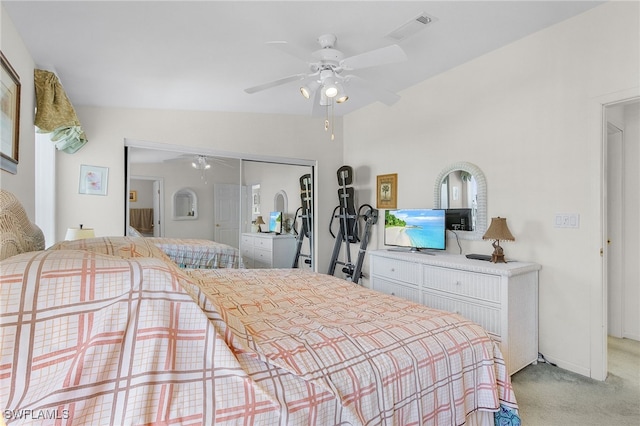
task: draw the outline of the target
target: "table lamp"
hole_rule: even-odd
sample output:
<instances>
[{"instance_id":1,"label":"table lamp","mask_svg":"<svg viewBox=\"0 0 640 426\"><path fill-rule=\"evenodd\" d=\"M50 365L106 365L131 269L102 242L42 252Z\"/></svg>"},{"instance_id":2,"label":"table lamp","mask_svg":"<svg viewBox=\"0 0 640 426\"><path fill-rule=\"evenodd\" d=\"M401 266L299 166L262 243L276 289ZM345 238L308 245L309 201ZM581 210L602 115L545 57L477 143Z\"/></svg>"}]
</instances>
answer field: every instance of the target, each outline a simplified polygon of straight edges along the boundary
<instances>
[{"instance_id":1,"label":"table lamp","mask_svg":"<svg viewBox=\"0 0 640 426\"><path fill-rule=\"evenodd\" d=\"M491 262L496 263L500 262L502 263L506 263L504 255L503 249L500 245L500 241L515 241L515 239L507 227L506 218L496 217L491 220L490 225L483 237L483 240L495 240L492 244L494 248L494 252L492 254Z\"/></svg>"},{"instance_id":2,"label":"table lamp","mask_svg":"<svg viewBox=\"0 0 640 426\"><path fill-rule=\"evenodd\" d=\"M262 224L266 224L265 223L262 217L262 216L257 216L256 220L255 218L255 223L258 227L258 232L262 232L261 227Z\"/></svg>"},{"instance_id":3,"label":"table lamp","mask_svg":"<svg viewBox=\"0 0 640 426\"><path fill-rule=\"evenodd\" d=\"M79 224L79 228L68 228L65 236L65 240L77 240L82 239L91 238L95 237L94 228L83 228L83 224Z\"/></svg>"}]
</instances>

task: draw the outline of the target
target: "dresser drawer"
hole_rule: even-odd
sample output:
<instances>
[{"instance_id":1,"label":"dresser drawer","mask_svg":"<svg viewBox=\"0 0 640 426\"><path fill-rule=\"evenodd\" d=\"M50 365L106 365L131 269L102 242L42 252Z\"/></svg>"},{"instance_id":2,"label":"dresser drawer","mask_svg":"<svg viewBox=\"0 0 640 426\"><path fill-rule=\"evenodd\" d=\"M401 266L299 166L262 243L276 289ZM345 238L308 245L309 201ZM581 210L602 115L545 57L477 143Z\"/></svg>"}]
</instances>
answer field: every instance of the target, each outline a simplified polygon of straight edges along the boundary
<instances>
[{"instance_id":1,"label":"dresser drawer","mask_svg":"<svg viewBox=\"0 0 640 426\"><path fill-rule=\"evenodd\" d=\"M388 278L392 280L404 281L404 282L418 285L421 280L421 265L398 260L379 257L372 264L372 275Z\"/></svg>"},{"instance_id":2,"label":"dresser drawer","mask_svg":"<svg viewBox=\"0 0 640 426\"><path fill-rule=\"evenodd\" d=\"M254 242L254 237L252 236L248 236L243 234L242 237L242 241L241 246L245 247L248 246L253 246Z\"/></svg>"},{"instance_id":3,"label":"dresser drawer","mask_svg":"<svg viewBox=\"0 0 640 426\"><path fill-rule=\"evenodd\" d=\"M454 294L497 303L501 301L500 276L449 269L432 266L424 266L424 287Z\"/></svg>"},{"instance_id":4,"label":"dresser drawer","mask_svg":"<svg viewBox=\"0 0 640 426\"><path fill-rule=\"evenodd\" d=\"M478 324L490 333L499 338L501 337L501 332L500 309L489 306L480 305L428 292L423 292L423 298L422 303L427 306L446 311L456 313Z\"/></svg>"},{"instance_id":5,"label":"dresser drawer","mask_svg":"<svg viewBox=\"0 0 640 426\"><path fill-rule=\"evenodd\" d=\"M376 276L372 277L372 289L384 293L400 297L409 300L413 302L420 303L420 293L417 286L414 286L410 284L403 284L396 282L392 282Z\"/></svg>"},{"instance_id":6,"label":"dresser drawer","mask_svg":"<svg viewBox=\"0 0 640 426\"><path fill-rule=\"evenodd\" d=\"M264 263L270 265L272 262L273 255L272 251L268 250L261 249L256 247L253 251L253 257L255 262L260 263Z\"/></svg>"},{"instance_id":7,"label":"dresser drawer","mask_svg":"<svg viewBox=\"0 0 640 426\"><path fill-rule=\"evenodd\" d=\"M271 239L256 237L258 238L254 238L254 242L253 243L255 248L261 248L267 250L272 250L272 246L273 240Z\"/></svg>"}]
</instances>

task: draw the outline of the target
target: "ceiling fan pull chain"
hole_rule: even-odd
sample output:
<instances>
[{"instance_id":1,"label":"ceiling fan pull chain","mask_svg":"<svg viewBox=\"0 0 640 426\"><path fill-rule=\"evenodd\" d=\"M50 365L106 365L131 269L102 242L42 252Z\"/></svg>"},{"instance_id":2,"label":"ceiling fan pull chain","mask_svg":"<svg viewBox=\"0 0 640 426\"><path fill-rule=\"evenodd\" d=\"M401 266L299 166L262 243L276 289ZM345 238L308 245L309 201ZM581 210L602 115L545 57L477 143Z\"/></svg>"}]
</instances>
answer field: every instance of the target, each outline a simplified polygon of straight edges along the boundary
<instances>
[{"instance_id":1,"label":"ceiling fan pull chain","mask_svg":"<svg viewBox=\"0 0 640 426\"><path fill-rule=\"evenodd\" d=\"M327 104L325 111L325 118L324 127L325 131L328 131L329 127L329 107Z\"/></svg>"},{"instance_id":2,"label":"ceiling fan pull chain","mask_svg":"<svg viewBox=\"0 0 640 426\"><path fill-rule=\"evenodd\" d=\"M334 125L335 119L334 110L335 104L332 98L331 103L331 138L332 142L335 138L334 135Z\"/></svg>"}]
</instances>

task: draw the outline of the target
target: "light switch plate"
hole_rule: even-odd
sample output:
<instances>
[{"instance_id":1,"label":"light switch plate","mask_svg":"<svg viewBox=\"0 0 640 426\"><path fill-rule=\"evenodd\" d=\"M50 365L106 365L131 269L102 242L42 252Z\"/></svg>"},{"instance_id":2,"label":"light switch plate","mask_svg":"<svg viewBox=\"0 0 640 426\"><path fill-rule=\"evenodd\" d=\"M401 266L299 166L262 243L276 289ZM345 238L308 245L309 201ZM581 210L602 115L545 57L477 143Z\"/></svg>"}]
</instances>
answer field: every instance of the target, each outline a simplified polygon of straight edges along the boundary
<instances>
[{"instance_id":1,"label":"light switch plate","mask_svg":"<svg viewBox=\"0 0 640 426\"><path fill-rule=\"evenodd\" d=\"M554 226L557 228L579 228L579 213L556 213Z\"/></svg>"}]
</instances>

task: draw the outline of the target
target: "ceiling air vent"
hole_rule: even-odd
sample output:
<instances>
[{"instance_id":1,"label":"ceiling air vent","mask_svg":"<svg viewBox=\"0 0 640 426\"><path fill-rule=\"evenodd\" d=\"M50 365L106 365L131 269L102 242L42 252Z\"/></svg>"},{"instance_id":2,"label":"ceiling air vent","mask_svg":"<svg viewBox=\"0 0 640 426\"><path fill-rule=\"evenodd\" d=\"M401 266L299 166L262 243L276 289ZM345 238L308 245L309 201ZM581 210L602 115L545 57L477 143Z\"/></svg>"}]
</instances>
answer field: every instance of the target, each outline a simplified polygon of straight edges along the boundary
<instances>
[{"instance_id":1,"label":"ceiling air vent","mask_svg":"<svg viewBox=\"0 0 640 426\"><path fill-rule=\"evenodd\" d=\"M410 20L388 34L386 37L391 39L395 41L401 41L411 36L425 28L430 23L434 21L434 18L430 17L425 13L423 13Z\"/></svg>"}]
</instances>

